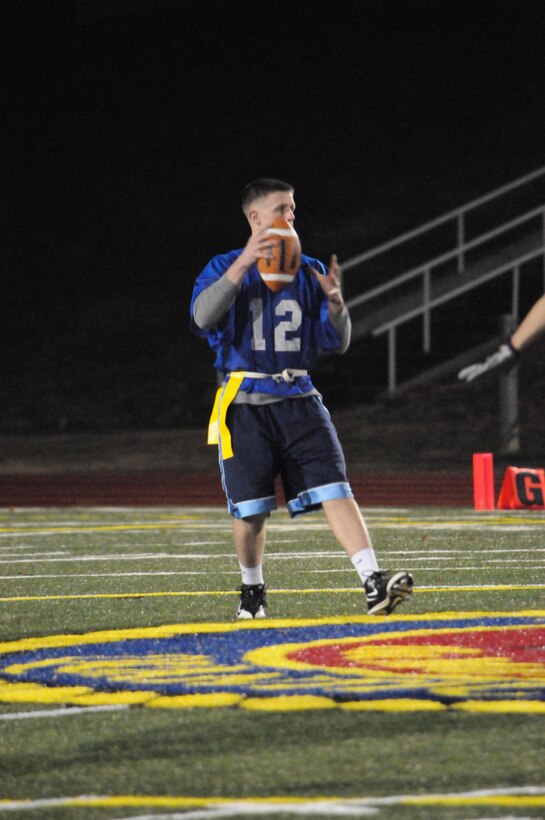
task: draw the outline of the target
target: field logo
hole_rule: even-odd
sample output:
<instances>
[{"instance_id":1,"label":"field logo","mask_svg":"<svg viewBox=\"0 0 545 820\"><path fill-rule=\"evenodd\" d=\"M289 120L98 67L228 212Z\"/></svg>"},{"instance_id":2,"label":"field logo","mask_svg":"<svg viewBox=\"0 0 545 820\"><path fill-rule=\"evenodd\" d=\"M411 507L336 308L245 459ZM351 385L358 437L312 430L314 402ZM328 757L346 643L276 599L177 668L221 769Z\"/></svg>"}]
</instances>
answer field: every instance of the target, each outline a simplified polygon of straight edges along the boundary
<instances>
[{"instance_id":1,"label":"field logo","mask_svg":"<svg viewBox=\"0 0 545 820\"><path fill-rule=\"evenodd\" d=\"M321 707L398 709L469 708L503 711L545 711L545 612L445 614L426 616L380 618L358 617L297 621L256 622L241 624L192 624L28 639L0 646L0 700L47 702L85 705L100 704L141 704L152 707L237 705L258 709L315 708Z\"/></svg>"}]
</instances>

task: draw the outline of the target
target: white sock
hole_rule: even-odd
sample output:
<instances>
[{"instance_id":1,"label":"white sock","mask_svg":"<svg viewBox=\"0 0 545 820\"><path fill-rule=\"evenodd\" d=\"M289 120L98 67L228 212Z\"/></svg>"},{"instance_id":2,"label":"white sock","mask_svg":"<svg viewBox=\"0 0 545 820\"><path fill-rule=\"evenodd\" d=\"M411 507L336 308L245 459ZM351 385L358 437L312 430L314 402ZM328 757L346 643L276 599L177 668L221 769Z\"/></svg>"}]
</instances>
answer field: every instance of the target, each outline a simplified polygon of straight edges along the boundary
<instances>
[{"instance_id":1,"label":"white sock","mask_svg":"<svg viewBox=\"0 0 545 820\"><path fill-rule=\"evenodd\" d=\"M374 551L372 547L368 547L360 550L351 556L351 560L363 583L365 583L366 579L375 572L378 571L378 565Z\"/></svg>"},{"instance_id":2,"label":"white sock","mask_svg":"<svg viewBox=\"0 0 545 820\"><path fill-rule=\"evenodd\" d=\"M248 585L253 585L264 584L263 568L261 564L253 568L249 568L245 567L239 562L242 575L242 583Z\"/></svg>"}]
</instances>

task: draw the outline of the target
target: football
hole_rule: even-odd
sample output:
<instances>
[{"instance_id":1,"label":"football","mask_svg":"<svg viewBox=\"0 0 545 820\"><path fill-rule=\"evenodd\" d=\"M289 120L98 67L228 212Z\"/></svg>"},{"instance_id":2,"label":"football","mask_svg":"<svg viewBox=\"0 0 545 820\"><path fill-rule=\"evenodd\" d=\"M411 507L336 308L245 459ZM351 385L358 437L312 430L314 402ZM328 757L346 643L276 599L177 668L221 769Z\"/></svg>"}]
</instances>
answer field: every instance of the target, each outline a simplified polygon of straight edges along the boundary
<instances>
[{"instance_id":1,"label":"football","mask_svg":"<svg viewBox=\"0 0 545 820\"><path fill-rule=\"evenodd\" d=\"M272 249L272 253L270 257L258 259L257 266L264 283L273 291L279 291L291 283L299 268L301 259L301 247L299 238L294 228L282 217L277 217L266 233L277 242Z\"/></svg>"}]
</instances>

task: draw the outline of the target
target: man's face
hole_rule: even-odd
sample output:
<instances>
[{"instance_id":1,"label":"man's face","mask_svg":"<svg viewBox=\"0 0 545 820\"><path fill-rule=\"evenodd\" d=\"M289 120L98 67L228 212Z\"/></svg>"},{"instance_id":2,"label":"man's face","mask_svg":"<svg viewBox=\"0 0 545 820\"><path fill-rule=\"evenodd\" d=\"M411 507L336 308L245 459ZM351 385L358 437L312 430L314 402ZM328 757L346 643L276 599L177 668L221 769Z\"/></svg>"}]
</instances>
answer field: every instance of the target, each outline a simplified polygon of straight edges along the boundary
<instances>
[{"instance_id":1,"label":"man's face","mask_svg":"<svg viewBox=\"0 0 545 820\"><path fill-rule=\"evenodd\" d=\"M287 191L273 192L255 201L249 211L248 217L253 230L257 230L271 226L275 218L279 217L283 217L290 225L294 223L295 217L295 204L293 194Z\"/></svg>"}]
</instances>

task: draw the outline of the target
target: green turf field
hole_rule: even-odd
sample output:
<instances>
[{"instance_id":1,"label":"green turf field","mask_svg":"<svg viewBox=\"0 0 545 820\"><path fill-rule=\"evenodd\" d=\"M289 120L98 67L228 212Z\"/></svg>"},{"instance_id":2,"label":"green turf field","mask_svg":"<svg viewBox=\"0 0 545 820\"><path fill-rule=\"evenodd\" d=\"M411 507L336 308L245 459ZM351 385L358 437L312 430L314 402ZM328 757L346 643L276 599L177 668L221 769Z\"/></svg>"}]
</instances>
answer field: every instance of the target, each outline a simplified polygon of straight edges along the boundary
<instances>
[{"instance_id":1,"label":"green turf field","mask_svg":"<svg viewBox=\"0 0 545 820\"><path fill-rule=\"evenodd\" d=\"M294 522L282 511L271 518L265 568L269 594L268 620L246 624L235 620L239 574L231 545L230 522L224 510L184 508L100 509L0 510L0 814L8 817L107 818L332 817L423 818L545 818L545 630L545 515L540 511L479 513L466 509L376 509L365 513L382 568L411 569L417 585L412 600L390 618L369 618L356 572L330 534L322 513Z\"/></svg>"}]
</instances>

